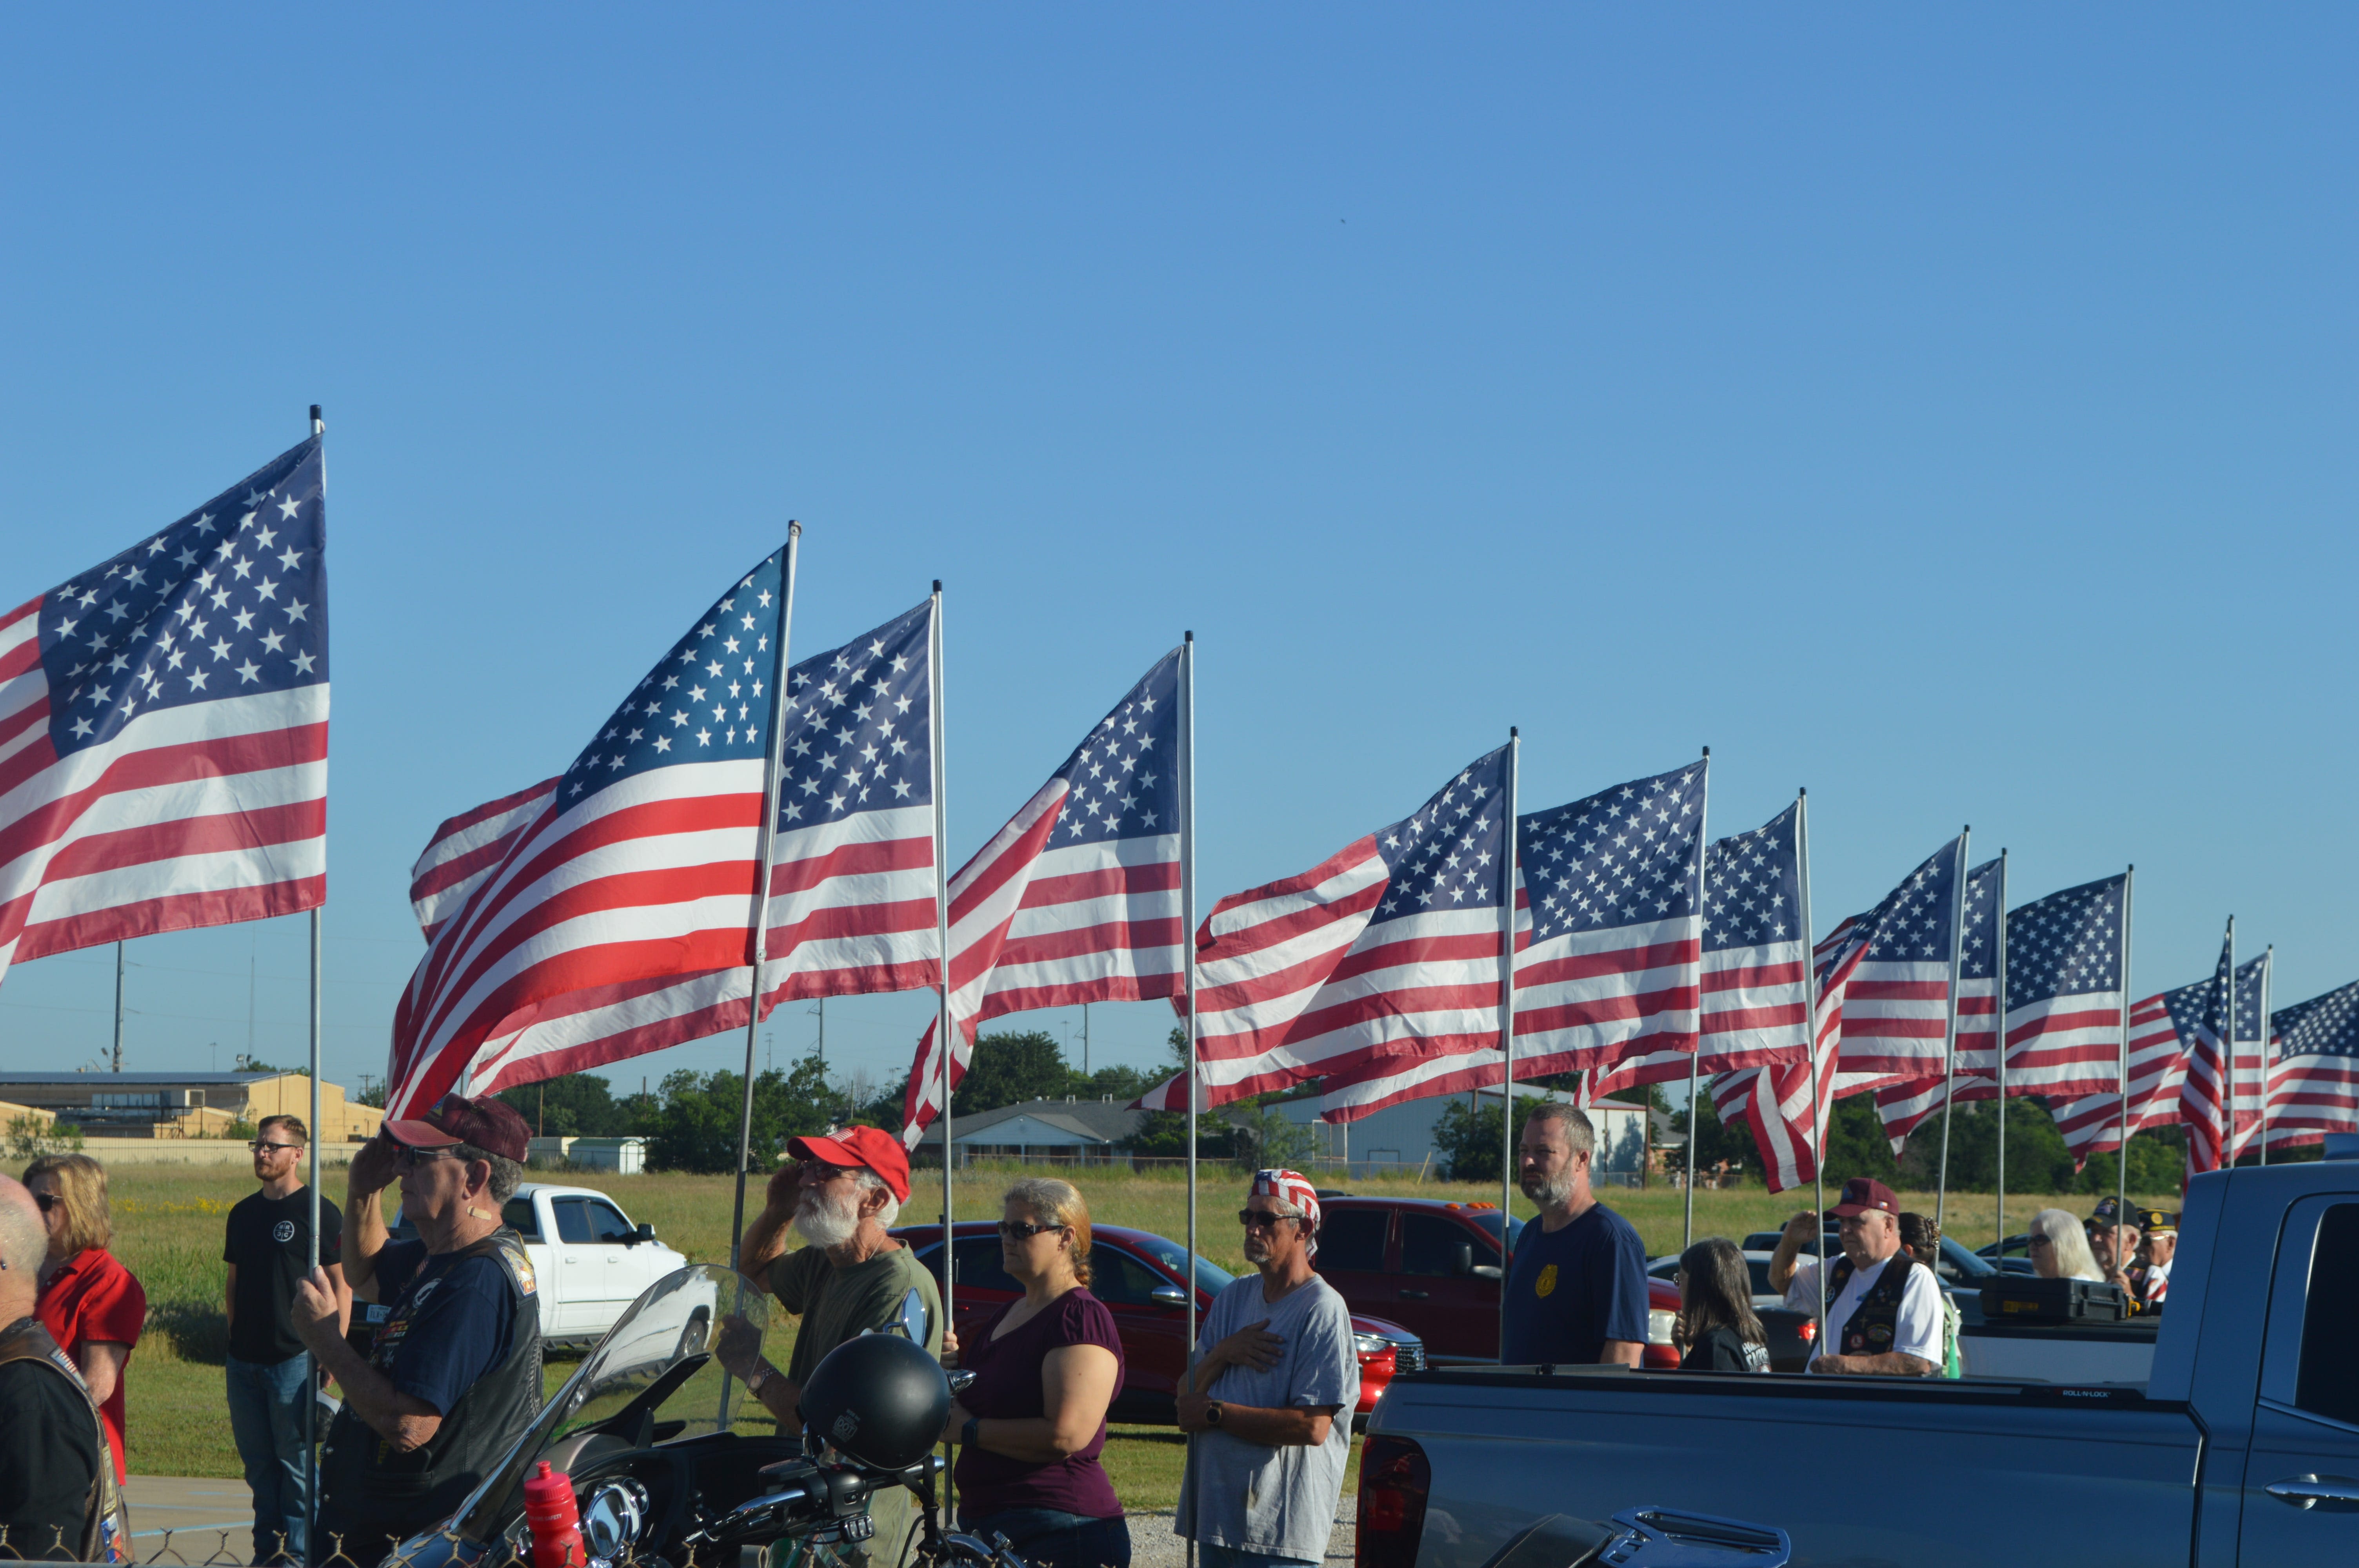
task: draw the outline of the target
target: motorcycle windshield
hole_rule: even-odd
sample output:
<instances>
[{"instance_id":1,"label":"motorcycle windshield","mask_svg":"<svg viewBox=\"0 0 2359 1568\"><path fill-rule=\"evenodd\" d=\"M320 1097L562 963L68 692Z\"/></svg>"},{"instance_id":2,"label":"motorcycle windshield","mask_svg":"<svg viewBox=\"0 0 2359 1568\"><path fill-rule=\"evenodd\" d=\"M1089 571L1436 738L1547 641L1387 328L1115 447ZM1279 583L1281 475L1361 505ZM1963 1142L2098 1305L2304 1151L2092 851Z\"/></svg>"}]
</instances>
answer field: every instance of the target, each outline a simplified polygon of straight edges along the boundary
<instances>
[{"instance_id":1,"label":"motorcycle windshield","mask_svg":"<svg viewBox=\"0 0 2359 1568\"><path fill-rule=\"evenodd\" d=\"M748 1367L780 1326L774 1299L760 1284L723 1266L694 1265L668 1275L648 1289L593 1348L459 1510L451 1525L462 1540L484 1542L521 1509L521 1484L543 1457L563 1469L588 1441L626 1447L727 1431L775 1436L776 1421L761 1404L745 1397L743 1381L725 1373L718 1352L725 1334L730 1362Z\"/></svg>"}]
</instances>

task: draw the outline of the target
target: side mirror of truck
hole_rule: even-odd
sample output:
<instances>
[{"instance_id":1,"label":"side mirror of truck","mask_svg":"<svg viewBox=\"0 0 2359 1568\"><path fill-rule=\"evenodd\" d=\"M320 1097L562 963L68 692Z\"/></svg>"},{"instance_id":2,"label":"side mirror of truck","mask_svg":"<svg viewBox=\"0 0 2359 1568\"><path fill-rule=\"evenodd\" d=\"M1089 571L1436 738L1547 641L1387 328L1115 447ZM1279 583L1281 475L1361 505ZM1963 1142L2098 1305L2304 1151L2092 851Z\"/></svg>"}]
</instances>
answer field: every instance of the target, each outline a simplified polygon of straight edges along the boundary
<instances>
[{"instance_id":1,"label":"side mirror of truck","mask_svg":"<svg viewBox=\"0 0 2359 1568\"><path fill-rule=\"evenodd\" d=\"M636 1245L642 1243L653 1243L657 1238L651 1223L642 1222L638 1226L634 1236L626 1245Z\"/></svg>"},{"instance_id":2,"label":"side mirror of truck","mask_svg":"<svg viewBox=\"0 0 2359 1568\"><path fill-rule=\"evenodd\" d=\"M1456 1248L1452 1271L1456 1277L1468 1277L1474 1273L1473 1249L1471 1243L1462 1243Z\"/></svg>"}]
</instances>

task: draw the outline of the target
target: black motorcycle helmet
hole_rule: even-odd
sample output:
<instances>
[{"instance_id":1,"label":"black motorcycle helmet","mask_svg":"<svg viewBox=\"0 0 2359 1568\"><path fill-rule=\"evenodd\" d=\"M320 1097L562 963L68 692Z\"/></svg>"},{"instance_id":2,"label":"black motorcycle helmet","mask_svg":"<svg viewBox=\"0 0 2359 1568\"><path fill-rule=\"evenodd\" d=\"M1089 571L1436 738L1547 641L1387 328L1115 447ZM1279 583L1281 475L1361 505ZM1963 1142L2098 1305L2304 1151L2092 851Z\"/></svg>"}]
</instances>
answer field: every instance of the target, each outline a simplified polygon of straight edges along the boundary
<instances>
[{"instance_id":1,"label":"black motorcycle helmet","mask_svg":"<svg viewBox=\"0 0 2359 1568\"><path fill-rule=\"evenodd\" d=\"M800 1390L799 1409L807 1437L824 1441L864 1466L898 1472L918 1464L940 1439L952 1400L946 1374L931 1354L898 1334L871 1334L846 1340L822 1358Z\"/></svg>"}]
</instances>

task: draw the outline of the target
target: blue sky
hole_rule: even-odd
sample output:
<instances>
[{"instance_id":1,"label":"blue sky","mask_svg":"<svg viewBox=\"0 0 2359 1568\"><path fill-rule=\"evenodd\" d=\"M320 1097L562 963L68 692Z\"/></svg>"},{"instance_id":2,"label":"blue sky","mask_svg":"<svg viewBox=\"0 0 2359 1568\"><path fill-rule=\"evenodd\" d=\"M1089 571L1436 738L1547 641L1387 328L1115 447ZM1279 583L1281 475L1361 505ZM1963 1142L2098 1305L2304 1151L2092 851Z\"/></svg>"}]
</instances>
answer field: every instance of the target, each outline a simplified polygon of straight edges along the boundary
<instances>
[{"instance_id":1,"label":"blue sky","mask_svg":"<svg viewBox=\"0 0 2359 1568\"><path fill-rule=\"evenodd\" d=\"M2223 916L2279 951L2281 1004L2359 975L2351 776L2355 17L2343 8L1936 13L1854 8L1033 8L597 7L17 11L0 23L3 595L30 599L299 440L306 403L327 406L335 674L326 1008L332 1075L381 1071L389 1008L419 948L404 898L408 864L439 818L554 772L728 579L805 521L797 646L822 648L946 586L952 860L963 860L1185 627L1199 634L1203 900L1302 868L1414 805L1519 723L1529 806L1715 752L1714 827L1751 827L1810 786L1819 926L1871 903L1964 822L1980 857L2008 846L2018 900L2137 863L2133 978L2141 991L2208 975ZM250 959L260 1054L300 1054L300 919L133 943L128 1066L197 1067L245 1048ZM0 1065L92 1060L109 1039L113 962L102 950L18 966L0 996ZM879 1080L904 1074L927 998L832 1004L830 1056ZM1164 1011L1094 1009L1099 1063L1158 1055ZM622 1080L734 1057L712 1042L615 1070ZM772 1025L782 1061L811 1039L799 1010Z\"/></svg>"}]
</instances>

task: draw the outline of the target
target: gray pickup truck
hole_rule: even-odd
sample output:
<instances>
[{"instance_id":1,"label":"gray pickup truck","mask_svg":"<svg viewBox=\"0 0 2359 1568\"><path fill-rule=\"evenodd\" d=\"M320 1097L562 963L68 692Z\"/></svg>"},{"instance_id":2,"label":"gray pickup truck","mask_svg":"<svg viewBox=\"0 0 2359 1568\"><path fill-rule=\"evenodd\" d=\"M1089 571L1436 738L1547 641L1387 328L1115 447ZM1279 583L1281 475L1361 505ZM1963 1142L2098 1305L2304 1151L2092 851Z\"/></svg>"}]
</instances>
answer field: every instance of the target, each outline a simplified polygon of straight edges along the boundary
<instances>
[{"instance_id":1,"label":"gray pickup truck","mask_svg":"<svg viewBox=\"0 0 2359 1568\"><path fill-rule=\"evenodd\" d=\"M1396 1378L1372 1416L1362 1466L1356 1568L1480 1568L1549 1514L1597 1520L1642 1505L1747 1519L1787 1530L1798 1565L2042 1563L2065 1568L2359 1564L2359 1156L2333 1146L2324 1162L2205 1174L2188 1192L2171 1294L2145 1380L1914 1379L1694 1373L1596 1368L1455 1368Z\"/></svg>"}]
</instances>

